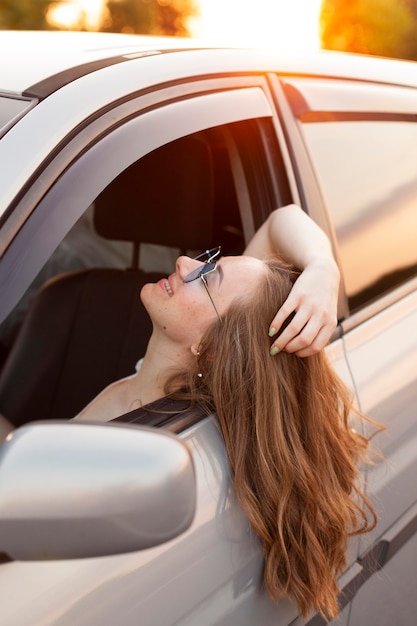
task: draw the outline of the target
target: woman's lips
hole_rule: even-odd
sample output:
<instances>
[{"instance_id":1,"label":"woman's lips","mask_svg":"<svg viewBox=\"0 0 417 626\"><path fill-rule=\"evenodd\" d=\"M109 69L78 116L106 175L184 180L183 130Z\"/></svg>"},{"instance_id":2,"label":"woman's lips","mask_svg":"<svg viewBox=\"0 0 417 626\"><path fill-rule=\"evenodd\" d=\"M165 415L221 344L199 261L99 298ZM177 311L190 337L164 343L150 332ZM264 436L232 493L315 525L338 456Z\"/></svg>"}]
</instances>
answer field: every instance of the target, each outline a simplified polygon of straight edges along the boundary
<instances>
[{"instance_id":1,"label":"woman's lips","mask_svg":"<svg viewBox=\"0 0 417 626\"><path fill-rule=\"evenodd\" d=\"M158 283L163 290L167 293L169 297L172 297L174 294L169 278L167 279L162 279L158 281Z\"/></svg>"}]
</instances>

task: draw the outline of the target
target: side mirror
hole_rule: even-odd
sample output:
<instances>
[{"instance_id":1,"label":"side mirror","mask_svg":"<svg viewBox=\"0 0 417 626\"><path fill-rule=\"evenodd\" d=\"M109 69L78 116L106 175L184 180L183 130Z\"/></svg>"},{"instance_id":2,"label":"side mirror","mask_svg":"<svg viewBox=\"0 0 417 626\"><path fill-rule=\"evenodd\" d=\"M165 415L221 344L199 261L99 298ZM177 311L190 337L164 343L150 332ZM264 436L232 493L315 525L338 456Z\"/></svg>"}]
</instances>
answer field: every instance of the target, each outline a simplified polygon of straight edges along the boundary
<instances>
[{"instance_id":1,"label":"side mirror","mask_svg":"<svg viewBox=\"0 0 417 626\"><path fill-rule=\"evenodd\" d=\"M123 424L106 424L66 422L39 422L26 425L13 432L0 447L0 551L17 560L64 559L101 556L134 551L161 544L177 536L190 526L194 517L196 498L196 486L193 461L188 449L182 441L166 431Z\"/></svg>"}]
</instances>

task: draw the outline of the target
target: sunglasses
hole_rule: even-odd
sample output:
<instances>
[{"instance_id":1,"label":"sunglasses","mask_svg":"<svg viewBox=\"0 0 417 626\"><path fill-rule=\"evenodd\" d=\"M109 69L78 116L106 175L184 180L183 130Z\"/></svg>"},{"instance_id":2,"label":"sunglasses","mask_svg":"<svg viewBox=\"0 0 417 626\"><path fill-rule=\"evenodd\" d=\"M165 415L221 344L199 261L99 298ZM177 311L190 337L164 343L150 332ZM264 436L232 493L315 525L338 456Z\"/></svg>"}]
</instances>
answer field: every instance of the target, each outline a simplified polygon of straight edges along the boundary
<instances>
[{"instance_id":1,"label":"sunglasses","mask_svg":"<svg viewBox=\"0 0 417 626\"><path fill-rule=\"evenodd\" d=\"M218 258L221 253L221 245L215 248L207 250L194 258L194 260L200 261L205 264L196 268L184 277L183 282L186 283L192 282L200 278L206 290L212 304L220 321L222 321L219 313L210 294L206 278L206 275L215 271Z\"/></svg>"}]
</instances>

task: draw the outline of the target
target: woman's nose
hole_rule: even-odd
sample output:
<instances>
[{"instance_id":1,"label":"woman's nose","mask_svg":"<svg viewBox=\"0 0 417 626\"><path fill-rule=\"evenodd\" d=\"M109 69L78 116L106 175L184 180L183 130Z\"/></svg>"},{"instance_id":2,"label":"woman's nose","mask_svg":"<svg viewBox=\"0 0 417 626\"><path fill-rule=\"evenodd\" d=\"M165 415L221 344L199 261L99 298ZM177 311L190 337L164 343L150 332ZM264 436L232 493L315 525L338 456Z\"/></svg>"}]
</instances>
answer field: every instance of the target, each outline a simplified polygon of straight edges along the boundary
<instances>
[{"instance_id":1,"label":"woman's nose","mask_svg":"<svg viewBox=\"0 0 417 626\"><path fill-rule=\"evenodd\" d=\"M191 272L198 267L204 265L204 263L191 258L186 256L179 256L176 262L176 269L177 273L181 280L182 280Z\"/></svg>"}]
</instances>

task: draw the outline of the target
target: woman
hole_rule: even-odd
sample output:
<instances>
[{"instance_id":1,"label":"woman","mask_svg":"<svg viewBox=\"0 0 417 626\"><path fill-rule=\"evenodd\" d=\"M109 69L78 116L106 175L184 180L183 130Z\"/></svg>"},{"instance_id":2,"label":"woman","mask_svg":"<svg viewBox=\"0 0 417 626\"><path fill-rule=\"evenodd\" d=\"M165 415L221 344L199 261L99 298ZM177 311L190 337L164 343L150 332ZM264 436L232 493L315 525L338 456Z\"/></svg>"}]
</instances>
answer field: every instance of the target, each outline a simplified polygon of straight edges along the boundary
<instances>
[{"instance_id":1,"label":"woman","mask_svg":"<svg viewBox=\"0 0 417 626\"><path fill-rule=\"evenodd\" d=\"M270 335L275 339L271 347L271 353L276 354L281 350L295 353L300 356L307 356L320 350L326 345L337 323L337 304L339 281L339 271L333 258L329 241L321 229L296 205L289 205L275 210L255 234L245 251L246 255L262 258L266 258L277 251L287 256L291 262L303 271L286 302L268 323ZM15 426L0 413L0 442ZM279 331L283 322L293 311L295 314L290 325L281 334Z\"/></svg>"},{"instance_id":2,"label":"woman","mask_svg":"<svg viewBox=\"0 0 417 626\"><path fill-rule=\"evenodd\" d=\"M267 591L274 599L290 594L294 596L304 617L313 608L329 618L337 615L337 576L344 570L348 536L369 531L376 524L374 511L356 484L358 461L364 457L368 442L350 428L348 420L351 407L347 391L328 364L324 352L303 358L283 350L277 358L268 357L272 339L266 329L270 319L288 298L299 274L284 262L275 260L265 261L248 256L219 258L215 249L205 263L185 257L178 258L175 273L157 283L143 286L141 298L152 320L153 330L144 359L136 374L110 385L76 419L136 421L143 412L161 411L160 399L170 398L171 408L187 399L189 408L208 414L217 413L231 466L237 496L253 530L262 540L265 563L264 580Z\"/></svg>"}]
</instances>

